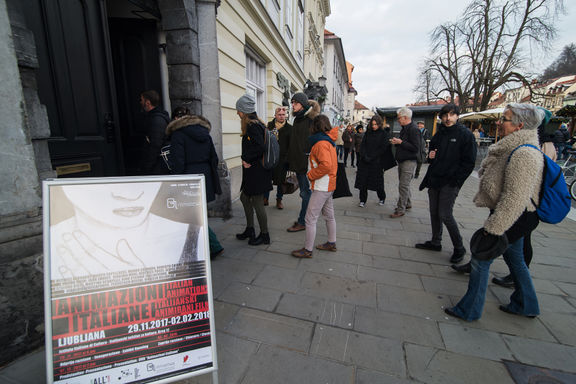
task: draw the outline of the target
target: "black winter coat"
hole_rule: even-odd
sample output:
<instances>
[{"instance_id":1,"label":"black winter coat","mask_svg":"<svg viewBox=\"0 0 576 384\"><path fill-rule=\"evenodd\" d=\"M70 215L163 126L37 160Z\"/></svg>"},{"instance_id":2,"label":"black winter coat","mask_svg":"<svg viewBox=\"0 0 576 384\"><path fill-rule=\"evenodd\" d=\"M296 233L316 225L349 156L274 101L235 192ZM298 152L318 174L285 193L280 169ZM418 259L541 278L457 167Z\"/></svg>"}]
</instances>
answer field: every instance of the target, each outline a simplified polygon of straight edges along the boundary
<instances>
[{"instance_id":1,"label":"black winter coat","mask_svg":"<svg viewBox=\"0 0 576 384\"><path fill-rule=\"evenodd\" d=\"M292 126L286 121L285 125L277 131L277 137L279 144L280 149L279 160L278 165L274 168L273 173L273 184L280 185L286 179L286 175L288 168L288 151L291 133L292 131ZM267 128L274 132L275 128L275 119L274 119L268 123Z\"/></svg>"},{"instance_id":2,"label":"black winter coat","mask_svg":"<svg viewBox=\"0 0 576 384\"><path fill-rule=\"evenodd\" d=\"M391 145L389 142L390 137L388 133L381 128L375 131L370 128L364 134L360 147L360 155L357 161L357 173L354 187L361 190L366 189L376 191L380 189L384 189L384 166L383 162L385 153L391 150Z\"/></svg>"},{"instance_id":3,"label":"black winter coat","mask_svg":"<svg viewBox=\"0 0 576 384\"><path fill-rule=\"evenodd\" d=\"M146 113L144 123L145 124L146 140L143 153L143 157L141 167L141 171L143 175L153 175L162 174L162 168L161 166L163 161L160 156L160 150L166 143L165 129L170 121L169 113L156 107Z\"/></svg>"},{"instance_id":4,"label":"black winter coat","mask_svg":"<svg viewBox=\"0 0 576 384\"><path fill-rule=\"evenodd\" d=\"M477 145L474 135L464 126L459 123L451 127L440 125L438 131L432 138L429 144L429 151L437 150L435 159L429 159L429 166L426 174L420 186L420 190L427 188L431 188L438 189L446 185L460 188L464 183L474 169L475 165L477 150Z\"/></svg>"},{"instance_id":5,"label":"black winter coat","mask_svg":"<svg viewBox=\"0 0 576 384\"><path fill-rule=\"evenodd\" d=\"M265 129L268 129L259 121L252 121L247 125L246 134L242 136L242 150L241 159L251 165L250 169L242 166L242 178L241 189L245 194L250 196L263 194L267 191L272 190L272 170L265 169L262 164L262 160L265 149L264 140Z\"/></svg>"},{"instance_id":6,"label":"black winter coat","mask_svg":"<svg viewBox=\"0 0 576 384\"><path fill-rule=\"evenodd\" d=\"M308 170L308 155L311 148L308 138L312 132L310 130L313 119L320 114L320 106L315 100L309 100L310 107L304 112L295 114L290 135L288 149L288 156L289 170L297 173L298 174L306 174Z\"/></svg>"},{"instance_id":7,"label":"black winter coat","mask_svg":"<svg viewBox=\"0 0 576 384\"><path fill-rule=\"evenodd\" d=\"M402 144L396 145L396 160L400 162L408 160L417 160L417 154L420 149L420 132L417 126L414 122L410 122L407 126L403 126L398 137L402 140Z\"/></svg>"},{"instance_id":8,"label":"black winter coat","mask_svg":"<svg viewBox=\"0 0 576 384\"><path fill-rule=\"evenodd\" d=\"M196 116L186 116L170 123L166 128L166 134L171 138L170 155L170 160L173 166L172 173L177 174L202 174L205 176L206 189L206 198L207 202L215 200L215 194L222 194L218 173L218 164L219 160L210 133L211 128L209 124Z\"/></svg>"}]
</instances>

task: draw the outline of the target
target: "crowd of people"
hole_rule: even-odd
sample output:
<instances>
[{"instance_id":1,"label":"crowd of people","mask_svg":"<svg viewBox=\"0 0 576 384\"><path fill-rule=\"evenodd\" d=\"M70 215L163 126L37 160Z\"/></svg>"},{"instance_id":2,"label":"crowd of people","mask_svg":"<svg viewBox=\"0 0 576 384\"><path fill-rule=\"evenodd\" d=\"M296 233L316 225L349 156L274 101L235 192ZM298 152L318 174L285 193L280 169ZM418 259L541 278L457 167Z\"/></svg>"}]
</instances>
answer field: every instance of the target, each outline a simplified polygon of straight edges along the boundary
<instances>
[{"instance_id":1,"label":"crowd of people","mask_svg":"<svg viewBox=\"0 0 576 384\"><path fill-rule=\"evenodd\" d=\"M291 109L276 107L274 119L267 124L258 117L254 98L246 94L237 100L236 109L240 122L242 141L242 177L240 199L245 213L246 225L243 232L236 234L237 239L252 245L270 244L271 238L268 227L266 209L273 185L277 186L275 208L284 210L282 185L289 174L296 176L300 199L300 207L297 219L286 231L291 232L306 231L304 246L291 252L295 258L312 258L315 251L336 252L336 220L333 204L333 194L337 186L338 162L356 168L354 187L358 189L359 207L366 207L369 190L377 192L378 205L383 206L386 200L384 176L386 171L396 167L398 174L398 198L390 218L395 219L404 216L412 208L411 185L423 162L429 164L419 187L428 190L431 238L414 246L419 249L435 252L441 251L443 228L447 229L453 248L449 262L456 271L470 274L468 290L455 307L445 309L446 314L468 321L478 320L482 313L490 266L495 257L503 255L511 274L495 283L514 288L509 304L500 306L501 311L533 318L539 314L538 302L528 268L532 255L530 235L539 223L535 210L540 190L544 160L538 151L520 145L529 144L541 147L547 142L540 132L550 117L549 111L527 104L509 104L497 124L501 139L491 147L479 170L480 184L474 202L477 206L489 208L490 214L470 245L472 257L469 263L461 264L467 252L453 209L461 188L474 169L476 162L478 132L473 132L459 122L460 108L453 104L444 105L439 113L440 122L431 136L423 121L413 122L410 108L404 107L397 109L397 120L402 129L395 136L379 115L373 116L366 127L349 125L344 129L332 126L328 117L320 113L320 106L303 93L295 93L291 100ZM176 109L166 132L171 141L175 173L201 173L206 175L208 202L221 190L216 169L218 161L209 133L210 123L201 116L194 116L184 109ZM272 169L266 169L261 161L265 151L266 130L272 131L279 143L279 163ZM315 245L317 223L322 214L328 231L326 241ZM223 249L213 231L209 230L211 256L222 254ZM254 213L258 222L259 232L255 228ZM292 124L287 117L291 111L293 118ZM498 248L504 237L506 246ZM558 147L559 155L564 147Z\"/></svg>"}]
</instances>

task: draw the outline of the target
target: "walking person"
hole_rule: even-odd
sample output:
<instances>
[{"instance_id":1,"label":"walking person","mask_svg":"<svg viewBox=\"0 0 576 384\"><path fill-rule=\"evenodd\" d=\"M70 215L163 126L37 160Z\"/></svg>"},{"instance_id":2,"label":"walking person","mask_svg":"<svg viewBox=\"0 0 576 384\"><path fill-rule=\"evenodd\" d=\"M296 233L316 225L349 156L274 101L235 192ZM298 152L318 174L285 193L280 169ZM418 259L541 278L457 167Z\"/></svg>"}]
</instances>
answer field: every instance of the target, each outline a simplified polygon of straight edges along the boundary
<instances>
[{"instance_id":1,"label":"walking person","mask_svg":"<svg viewBox=\"0 0 576 384\"><path fill-rule=\"evenodd\" d=\"M477 147L474 135L464 126L458 122L460 111L459 107L454 104L446 104L440 111L439 115L441 122L437 132L430 141L428 158L429 166L419 189L428 188L430 218L432 230L432 240L416 244L416 248L435 251L441 251L442 247L441 243L442 239L443 225L448 230L454 249L450 260L451 264L461 262L466 252L458 226L453 214L453 207L461 187L474 169L477 151Z\"/></svg>"},{"instance_id":2,"label":"walking person","mask_svg":"<svg viewBox=\"0 0 576 384\"><path fill-rule=\"evenodd\" d=\"M274 133L278 140L280 148L279 160L278 164L273 171L273 184L277 185L276 202L276 208L280 210L284 208L282 201L283 199L282 184L286 178L288 167L288 159L287 161L288 147L292 126L292 125L287 122L286 116L287 114L286 107L276 107L274 119L269 122L267 128ZM264 205L267 206L270 192L266 192L264 196Z\"/></svg>"},{"instance_id":3,"label":"walking person","mask_svg":"<svg viewBox=\"0 0 576 384\"><path fill-rule=\"evenodd\" d=\"M399 191L399 196L396 208L393 214L389 215L392 219L404 216L406 210L412 208L410 185L413 178L417 164L417 153L420 149L420 132L412 120L412 112L408 107L403 107L397 110L397 119L402 128L398 138L395 137L389 140L396 148L396 152L395 156L398 163Z\"/></svg>"},{"instance_id":4,"label":"walking person","mask_svg":"<svg viewBox=\"0 0 576 384\"><path fill-rule=\"evenodd\" d=\"M218 164L219 160L210 134L211 124L207 119L199 115L191 115L188 108L180 106L173 111L172 120L166 128L166 136L170 138L170 161L173 174L203 174L205 178L206 198L207 203L215 200L217 194L222 194L218 173ZM224 250L213 230L208 225L209 237L210 255L212 259L222 254Z\"/></svg>"},{"instance_id":5,"label":"walking person","mask_svg":"<svg viewBox=\"0 0 576 384\"><path fill-rule=\"evenodd\" d=\"M354 135L354 150L356 157L356 166L358 166L360 154L362 140L364 136L364 130L363 126L360 124L356 127L356 131Z\"/></svg>"},{"instance_id":6,"label":"walking person","mask_svg":"<svg viewBox=\"0 0 576 384\"><path fill-rule=\"evenodd\" d=\"M342 135L343 135L344 128L342 126L338 126L338 136L335 143L336 143L336 150L338 158L338 160L342 160L344 152Z\"/></svg>"},{"instance_id":7,"label":"walking person","mask_svg":"<svg viewBox=\"0 0 576 384\"><path fill-rule=\"evenodd\" d=\"M236 106L237 113L241 120L242 152L241 156L242 162L242 178L240 199L244 209L247 223L245 231L235 235L238 240L249 239L248 244L253 245L270 244L270 238L268 228L266 212L264 206L264 193L272 189L272 170L265 169L262 164L262 160L265 149L264 138L266 127L259 119L256 113L255 102L252 96L246 94L238 99ZM256 238L254 224L254 212L256 215L260 229L260 233Z\"/></svg>"},{"instance_id":8,"label":"walking person","mask_svg":"<svg viewBox=\"0 0 576 384\"><path fill-rule=\"evenodd\" d=\"M344 151L344 165L346 168L349 153L351 157L351 166L354 167L354 150L353 146L354 142L354 133L352 125L348 125L342 136Z\"/></svg>"},{"instance_id":9,"label":"walking person","mask_svg":"<svg viewBox=\"0 0 576 384\"><path fill-rule=\"evenodd\" d=\"M378 115L374 115L368 124L368 130L364 135L361 143L357 160L358 169L354 187L359 189L360 207L364 208L367 200L368 190L376 191L381 206L385 204L386 194L384 188L384 156L386 151L391 151L391 147L389 134L383 130L383 119Z\"/></svg>"},{"instance_id":10,"label":"walking person","mask_svg":"<svg viewBox=\"0 0 576 384\"><path fill-rule=\"evenodd\" d=\"M307 176L311 182L312 194L306 211L306 238L304 247L291 253L293 257L300 258L311 258L316 234L316 226L320 213L325 218L328 237L327 242L316 246L320 250L337 252L336 241L336 224L334 212L332 195L336 187L336 178L338 166L338 162L335 147L335 142L338 132L338 127L332 128L328 116L320 115L313 120L312 127L312 135L309 139L311 146L309 161L309 169Z\"/></svg>"},{"instance_id":11,"label":"walking person","mask_svg":"<svg viewBox=\"0 0 576 384\"><path fill-rule=\"evenodd\" d=\"M488 242L491 237L505 235L509 244L503 254L504 259L510 270L515 288L508 305L500 305L499 309L506 313L528 317L536 317L539 313L539 306L533 283L523 255L524 237L536 228L539 222L534 201L539 201L544 161L542 154L533 148L520 146L524 144L538 145L537 128L544 116L544 112L534 105L510 103L505 109L499 121L498 128L502 139L490 147L487 156L483 161L479 172L480 178L479 189L474 199L476 206L489 208L491 213L484 223L480 244ZM471 272L467 292L454 308L445 308L446 314L468 321L478 320L482 314L489 277L489 269L494 259L482 260L473 257L471 263Z\"/></svg>"},{"instance_id":12,"label":"walking person","mask_svg":"<svg viewBox=\"0 0 576 384\"><path fill-rule=\"evenodd\" d=\"M145 140L140 167L140 171L142 175L159 175L168 172L163 167L163 161L161 158L161 149L166 143L166 138L165 133L166 127L170 121L170 117L168 113L160 107L160 95L154 90L148 90L140 93L140 104L145 113L144 125L143 130L145 133Z\"/></svg>"},{"instance_id":13,"label":"walking person","mask_svg":"<svg viewBox=\"0 0 576 384\"><path fill-rule=\"evenodd\" d=\"M295 173L298 181L301 201L301 207L297 221L292 226L287 229L288 232L296 232L306 230L305 217L311 193L309 180L306 175L308 170L308 154L310 150L310 144L308 139L311 131L312 120L320 114L320 106L315 100L309 100L305 94L300 92L293 95L291 102L294 116L288 147L288 155L289 170Z\"/></svg>"}]
</instances>

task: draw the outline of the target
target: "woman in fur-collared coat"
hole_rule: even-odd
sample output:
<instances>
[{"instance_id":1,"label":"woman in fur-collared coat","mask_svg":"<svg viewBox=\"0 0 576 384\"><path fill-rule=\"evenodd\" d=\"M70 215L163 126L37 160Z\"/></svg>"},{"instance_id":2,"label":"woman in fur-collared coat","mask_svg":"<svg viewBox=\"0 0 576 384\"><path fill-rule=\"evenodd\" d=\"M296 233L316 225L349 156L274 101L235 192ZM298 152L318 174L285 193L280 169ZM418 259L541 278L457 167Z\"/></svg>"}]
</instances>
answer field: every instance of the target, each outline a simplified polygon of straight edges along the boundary
<instances>
[{"instance_id":1,"label":"woman in fur-collared coat","mask_svg":"<svg viewBox=\"0 0 576 384\"><path fill-rule=\"evenodd\" d=\"M482 163L479 173L480 177L479 190L474 199L475 205L490 208L490 214L484 224L484 234L501 235L506 234L509 244L503 256L510 270L515 286L509 305L501 305L500 310L511 314L532 317L539 315L539 305L529 271L524 260L523 249L523 238L537 227L539 222L534 201L538 203L544 166L544 158L538 149L538 138L537 129L544 116L543 111L532 105L512 103L507 106L499 123L499 128L502 139L490 147L487 156ZM470 279L467 292L455 307L444 309L447 314L468 321L478 320L482 314L489 274L489 269L493 260L478 260L473 257ZM537 147L518 147L524 144L530 144Z\"/></svg>"}]
</instances>

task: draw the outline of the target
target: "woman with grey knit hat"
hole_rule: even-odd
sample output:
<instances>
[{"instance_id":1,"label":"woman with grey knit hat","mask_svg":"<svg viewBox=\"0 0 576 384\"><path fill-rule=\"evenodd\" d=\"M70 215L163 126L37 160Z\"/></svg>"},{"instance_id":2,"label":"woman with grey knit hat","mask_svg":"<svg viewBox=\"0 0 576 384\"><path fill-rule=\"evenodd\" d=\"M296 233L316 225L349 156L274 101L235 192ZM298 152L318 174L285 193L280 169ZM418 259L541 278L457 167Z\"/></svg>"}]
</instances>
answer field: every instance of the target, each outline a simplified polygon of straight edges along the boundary
<instances>
[{"instance_id":1,"label":"woman with grey knit hat","mask_svg":"<svg viewBox=\"0 0 576 384\"><path fill-rule=\"evenodd\" d=\"M264 205L264 193L272 189L272 170L268 170L263 167L262 160L265 149L264 138L266 127L256 114L254 97L246 94L238 99L236 106L237 113L241 120L242 152L241 156L242 162L242 178L240 199L244 209L247 223L245 231L236 235L237 239L242 240L249 239L248 243L251 245L270 244L270 238L267 223L267 217ZM260 228L260 233L256 238L254 226L254 214L255 212Z\"/></svg>"}]
</instances>

